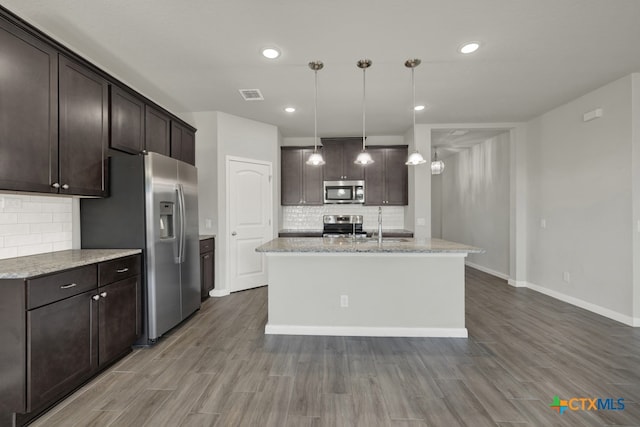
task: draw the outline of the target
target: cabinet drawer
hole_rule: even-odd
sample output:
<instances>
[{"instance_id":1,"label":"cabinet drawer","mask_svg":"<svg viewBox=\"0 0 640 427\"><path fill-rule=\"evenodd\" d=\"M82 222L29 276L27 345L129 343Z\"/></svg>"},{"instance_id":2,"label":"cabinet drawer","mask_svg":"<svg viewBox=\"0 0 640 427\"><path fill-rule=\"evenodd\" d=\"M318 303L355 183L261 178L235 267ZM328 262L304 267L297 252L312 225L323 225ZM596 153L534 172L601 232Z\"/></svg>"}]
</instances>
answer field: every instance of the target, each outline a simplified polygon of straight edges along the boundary
<instances>
[{"instance_id":1,"label":"cabinet drawer","mask_svg":"<svg viewBox=\"0 0 640 427\"><path fill-rule=\"evenodd\" d=\"M215 239L211 238L209 239L201 240L200 243L200 254L202 254L206 252L209 252L214 250L214 240Z\"/></svg>"},{"instance_id":2,"label":"cabinet drawer","mask_svg":"<svg viewBox=\"0 0 640 427\"><path fill-rule=\"evenodd\" d=\"M89 290L97 288L97 274L96 265L91 265L33 279L27 280L27 309L31 309L60 300L64 299Z\"/></svg>"},{"instance_id":3,"label":"cabinet drawer","mask_svg":"<svg viewBox=\"0 0 640 427\"><path fill-rule=\"evenodd\" d=\"M133 276L139 275L141 270L140 259L140 254L126 257L100 263L98 266L99 284L101 286Z\"/></svg>"}]
</instances>

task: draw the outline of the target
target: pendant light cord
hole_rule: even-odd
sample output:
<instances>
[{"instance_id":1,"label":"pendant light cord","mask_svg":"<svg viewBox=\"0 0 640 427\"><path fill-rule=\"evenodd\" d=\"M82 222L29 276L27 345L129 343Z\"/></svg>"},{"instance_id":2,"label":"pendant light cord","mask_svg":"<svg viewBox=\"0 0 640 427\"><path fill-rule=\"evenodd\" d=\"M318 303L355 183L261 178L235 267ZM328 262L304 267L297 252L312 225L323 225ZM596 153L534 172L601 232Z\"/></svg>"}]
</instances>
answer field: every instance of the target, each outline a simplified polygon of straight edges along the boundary
<instances>
[{"instance_id":1,"label":"pendant light cord","mask_svg":"<svg viewBox=\"0 0 640 427\"><path fill-rule=\"evenodd\" d=\"M363 151L365 151L365 143L366 137L365 137L366 109L366 68L363 68L363 99L362 97L363 111Z\"/></svg>"},{"instance_id":2,"label":"pendant light cord","mask_svg":"<svg viewBox=\"0 0 640 427\"><path fill-rule=\"evenodd\" d=\"M314 109L314 153L317 153L317 108L318 100L317 102L318 94L318 75L317 70L318 69L314 70L315 84L315 88Z\"/></svg>"},{"instance_id":3,"label":"pendant light cord","mask_svg":"<svg viewBox=\"0 0 640 427\"><path fill-rule=\"evenodd\" d=\"M413 105L412 103L413 119L413 129L414 147L417 152L416 137L416 122L415 117L416 119L415 100L415 80L414 76L415 68L411 67L412 87L412 99Z\"/></svg>"}]
</instances>

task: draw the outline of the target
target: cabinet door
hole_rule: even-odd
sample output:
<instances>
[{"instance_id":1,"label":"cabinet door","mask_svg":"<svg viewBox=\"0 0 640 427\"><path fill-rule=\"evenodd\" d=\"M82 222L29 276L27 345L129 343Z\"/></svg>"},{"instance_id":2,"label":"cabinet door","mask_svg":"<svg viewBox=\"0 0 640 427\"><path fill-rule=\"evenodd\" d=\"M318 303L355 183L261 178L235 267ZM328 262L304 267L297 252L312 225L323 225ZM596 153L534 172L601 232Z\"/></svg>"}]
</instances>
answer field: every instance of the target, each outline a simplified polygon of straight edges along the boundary
<instances>
[{"instance_id":1,"label":"cabinet door","mask_svg":"<svg viewBox=\"0 0 640 427\"><path fill-rule=\"evenodd\" d=\"M27 411L32 411L52 402L78 385L96 370L98 361L97 344L97 301L91 298L96 295L95 290L77 295L27 312Z\"/></svg>"},{"instance_id":2,"label":"cabinet door","mask_svg":"<svg viewBox=\"0 0 640 427\"><path fill-rule=\"evenodd\" d=\"M140 334L140 276L134 276L99 288L98 292L100 297L99 302L99 362L101 366L128 352Z\"/></svg>"},{"instance_id":3,"label":"cabinet door","mask_svg":"<svg viewBox=\"0 0 640 427\"><path fill-rule=\"evenodd\" d=\"M408 167L405 163L407 158L408 152L407 147L399 147L397 148L389 148L385 149L386 153L385 160L385 205L408 205Z\"/></svg>"},{"instance_id":4,"label":"cabinet door","mask_svg":"<svg viewBox=\"0 0 640 427\"><path fill-rule=\"evenodd\" d=\"M362 141L361 140L352 140L343 142L343 174L346 180L363 180L364 178L365 169L371 165L366 166L358 165L354 163L358 155L362 150Z\"/></svg>"},{"instance_id":5,"label":"cabinet door","mask_svg":"<svg viewBox=\"0 0 640 427\"><path fill-rule=\"evenodd\" d=\"M111 132L110 143L111 148L134 154L140 153L144 148L144 133L145 105L143 101L126 91L116 86L111 86L110 117L110 128Z\"/></svg>"},{"instance_id":6,"label":"cabinet door","mask_svg":"<svg viewBox=\"0 0 640 427\"><path fill-rule=\"evenodd\" d=\"M365 167L365 205L382 206L385 200L385 169L384 165L385 155L385 149L370 148L368 149L374 161L374 163Z\"/></svg>"},{"instance_id":7,"label":"cabinet door","mask_svg":"<svg viewBox=\"0 0 640 427\"><path fill-rule=\"evenodd\" d=\"M105 151L108 139L108 84L106 80L82 66L61 55L59 55L59 74L60 134L59 139L60 193L91 196L106 196L106 164Z\"/></svg>"},{"instance_id":8,"label":"cabinet door","mask_svg":"<svg viewBox=\"0 0 640 427\"><path fill-rule=\"evenodd\" d=\"M155 109L147 104L145 107L145 150L165 155L170 157L170 117L164 113Z\"/></svg>"},{"instance_id":9,"label":"cabinet door","mask_svg":"<svg viewBox=\"0 0 640 427\"><path fill-rule=\"evenodd\" d=\"M171 121L171 157L195 165L195 134L187 128L174 121Z\"/></svg>"},{"instance_id":10,"label":"cabinet door","mask_svg":"<svg viewBox=\"0 0 640 427\"><path fill-rule=\"evenodd\" d=\"M323 167L324 171L324 180L333 181L344 180L343 167L343 156L341 143L332 141L323 141L323 147L322 152L325 163Z\"/></svg>"},{"instance_id":11,"label":"cabinet door","mask_svg":"<svg viewBox=\"0 0 640 427\"><path fill-rule=\"evenodd\" d=\"M15 28L0 18L0 57L2 61L0 76L0 154L0 189L56 193L58 190L50 185L58 182L58 63L57 53L54 49Z\"/></svg>"},{"instance_id":12,"label":"cabinet door","mask_svg":"<svg viewBox=\"0 0 640 427\"><path fill-rule=\"evenodd\" d=\"M202 300L209 298L209 291L213 290L214 284L214 261L213 252L208 252L201 254L201 297Z\"/></svg>"},{"instance_id":13,"label":"cabinet door","mask_svg":"<svg viewBox=\"0 0 640 427\"><path fill-rule=\"evenodd\" d=\"M306 162L309 157L313 152L313 149L306 149L302 151L302 160L301 158L303 173L303 199L305 205L323 205L324 201L323 188L323 166L319 166L307 165Z\"/></svg>"},{"instance_id":14,"label":"cabinet door","mask_svg":"<svg viewBox=\"0 0 640 427\"><path fill-rule=\"evenodd\" d=\"M302 160L303 151L300 149L281 149L281 205L299 205L304 203L303 197Z\"/></svg>"}]
</instances>

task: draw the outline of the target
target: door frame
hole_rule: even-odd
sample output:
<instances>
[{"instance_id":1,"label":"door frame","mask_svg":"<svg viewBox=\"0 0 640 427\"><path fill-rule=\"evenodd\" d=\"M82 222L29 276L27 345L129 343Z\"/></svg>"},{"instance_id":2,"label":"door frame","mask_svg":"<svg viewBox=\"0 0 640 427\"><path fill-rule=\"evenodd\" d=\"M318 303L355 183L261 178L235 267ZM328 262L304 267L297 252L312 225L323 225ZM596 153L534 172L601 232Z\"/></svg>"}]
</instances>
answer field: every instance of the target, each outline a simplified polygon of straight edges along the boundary
<instances>
[{"instance_id":1,"label":"door frame","mask_svg":"<svg viewBox=\"0 0 640 427\"><path fill-rule=\"evenodd\" d=\"M231 272L230 239L230 180L231 176L230 171L230 162L237 162L248 163L266 166L269 168L269 191L268 198L270 202L269 208L271 225L271 238L273 238L274 217L273 212L274 205L273 198L273 166L272 162L242 157L226 155L225 160L225 215L225 250L226 260L225 265L226 273L225 271L227 290L226 295L232 292L231 285L231 279L230 274Z\"/></svg>"}]
</instances>

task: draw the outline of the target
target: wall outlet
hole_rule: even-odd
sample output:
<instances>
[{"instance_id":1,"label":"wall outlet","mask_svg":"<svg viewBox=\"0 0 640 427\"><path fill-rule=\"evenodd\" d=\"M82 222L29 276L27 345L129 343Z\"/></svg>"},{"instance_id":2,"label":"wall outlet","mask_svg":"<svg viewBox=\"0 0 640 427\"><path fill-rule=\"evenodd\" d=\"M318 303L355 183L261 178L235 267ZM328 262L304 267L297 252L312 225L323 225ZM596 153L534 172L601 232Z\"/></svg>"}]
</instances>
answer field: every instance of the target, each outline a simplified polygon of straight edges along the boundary
<instances>
[{"instance_id":1,"label":"wall outlet","mask_svg":"<svg viewBox=\"0 0 640 427\"><path fill-rule=\"evenodd\" d=\"M340 298L340 306L343 308L347 308L349 305L349 299L348 295L341 295Z\"/></svg>"},{"instance_id":2,"label":"wall outlet","mask_svg":"<svg viewBox=\"0 0 640 427\"><path fill-rule=\"evenodd\" d=\"M566 271L564 272L563 273L563 281L567 283L570 283L570 273Z\"/></svg>"},{"instance_id":3,"label":"wall outlet","mask_svg":"<svg viewBox=\"0 0 640 427\"><path fill-rule=\"evenodd\" d=\"M540 222L540 226L542 229L546 229L546 219L541 219Z\"/></svg>"}]
</instances>

